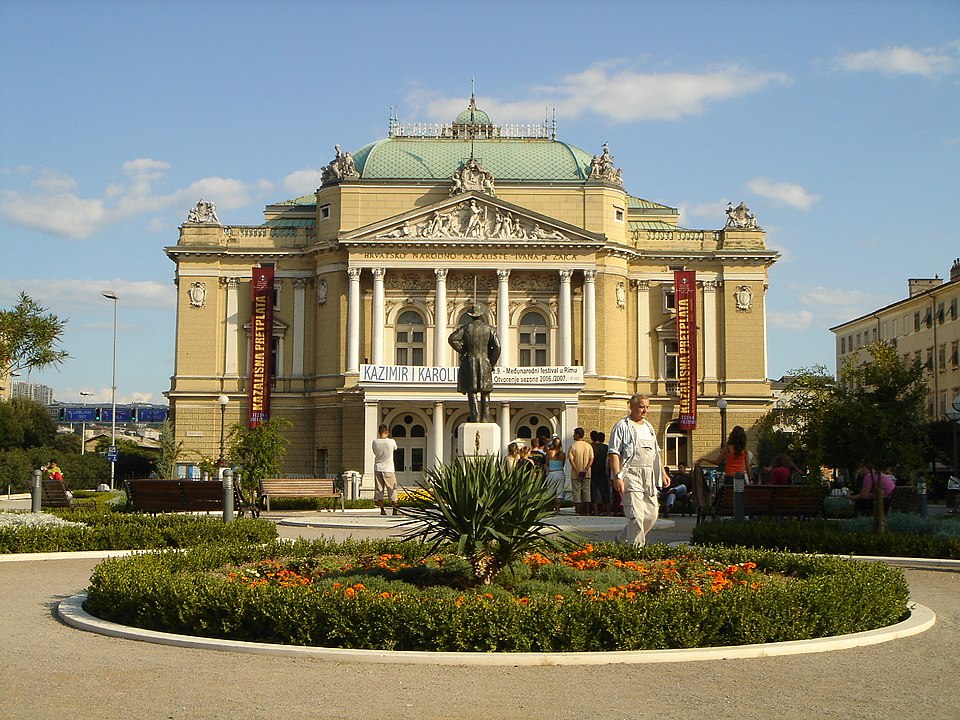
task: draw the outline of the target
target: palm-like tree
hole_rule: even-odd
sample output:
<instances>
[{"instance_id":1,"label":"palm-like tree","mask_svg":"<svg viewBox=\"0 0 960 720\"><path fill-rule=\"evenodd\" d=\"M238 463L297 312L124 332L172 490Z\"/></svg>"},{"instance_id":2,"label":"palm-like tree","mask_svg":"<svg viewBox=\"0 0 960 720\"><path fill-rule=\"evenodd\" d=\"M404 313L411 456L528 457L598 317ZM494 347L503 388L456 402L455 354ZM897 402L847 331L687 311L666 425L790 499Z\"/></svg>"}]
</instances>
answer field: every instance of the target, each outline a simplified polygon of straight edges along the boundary
<instances>
[{"instance_id":1,"label":"palm-like tree","mask_svg":"<svg viewBox=\"0 0 960 720\"><path fill-rule=\"evenodd\" d=\"M575 543L577 538L544 521L553 511L556 493L545 481L543 475L527 463L519 463L506 470L497 457L488 456L447 464L428 470L422 485L424 505L400 510L411 519L404 540L419 540L429 545L427 555L442 547L448 547L471 563L477 583L489 584L500 571L531 550L544 545L558 549Z\"/></svg>"}]
</instances>

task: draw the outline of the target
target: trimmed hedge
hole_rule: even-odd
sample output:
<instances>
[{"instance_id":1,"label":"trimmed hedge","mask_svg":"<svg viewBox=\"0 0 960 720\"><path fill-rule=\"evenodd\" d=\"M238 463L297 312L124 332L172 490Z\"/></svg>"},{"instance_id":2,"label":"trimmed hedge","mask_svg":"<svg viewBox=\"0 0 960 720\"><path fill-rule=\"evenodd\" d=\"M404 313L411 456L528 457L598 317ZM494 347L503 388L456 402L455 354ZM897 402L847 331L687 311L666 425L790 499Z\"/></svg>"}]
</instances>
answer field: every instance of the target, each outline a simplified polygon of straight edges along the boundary
<instances>
[{"instance_id":1,"label":"trimmed hedge","mask_svg":"<svg viewBox=\"0 0 960 720\"><path fill-rule=\"evenodd\" d=\"M812 638L861 631L892 624L906 616L909 591L901 571L881 564L735 548L683 548L598 545L586 559L613 558L629 562L683 564L696 553L724 573L744 573L736 564L756 562L755 581L727 585L722 591L697 593L681 583L670 582L632 594L622 591L623 573L608 562L598 570L581 561L524 565L502 573L493 586L463 587L466 562L453 556L439 556L418 564L422 546L392 541L334 543L301 541L260 546L206 546L179 553L164 552L107 560L95 569L84 608L91 614L115 622L155 630L201 636L297 645L394 650L537 652L629 650L747 644Z\"/></svg>"},{"instance_id":2,"label":"trimmed hedge","mask_svg":"<svg viewBox=\"0 0 960 720\"><path fill-rule=\"evenodd\" d=\"M751 520L741 523L726 521L703 522L696 526L692 534L692 542L696 544L738 545L753 548L781 549L797 552L807 552L905 557L960 559L960 537L950 533L934 531L960 527L953 518L919 518L911 515L900 519L896 513L888 516L888 532L878 534L868 529L871 519L844 521L818 519L793 522L772 519Z\"/></svg>"},{"instance_id":3,"label":"trimmed hedge","mask_svg":"<svg viewBox=\"0 0 960 720\"><path fill-rule=\"evenodd\" d=\"M167 514L155 516L137 515L123 512L70 509L55 512L57 517L83 525L59 527L0 527L0 553L20 553L136 549L182 548L211 543L265 543L277 538L276 526L271 521L242 518L225 524L220 517Z\"/></svg>"}]
</instances>

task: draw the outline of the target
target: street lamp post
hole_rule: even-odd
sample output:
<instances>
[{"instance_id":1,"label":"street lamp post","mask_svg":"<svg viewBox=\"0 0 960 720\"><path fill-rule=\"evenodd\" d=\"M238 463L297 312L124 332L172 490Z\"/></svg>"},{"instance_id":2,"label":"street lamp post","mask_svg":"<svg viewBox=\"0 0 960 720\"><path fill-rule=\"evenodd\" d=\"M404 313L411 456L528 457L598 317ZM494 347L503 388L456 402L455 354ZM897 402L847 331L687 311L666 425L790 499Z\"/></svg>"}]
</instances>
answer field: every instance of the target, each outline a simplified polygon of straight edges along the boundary
<instances>
[{"instance_id":1,"label":"street lamp post","mask_svg":"<svg viewBox=\"0 0 960 720\"><path fill-rule=\"evenodd\" d=\"M85 455L85 420L81 422L81 455ZM86 397L92 396L92 392L81 391L80 393L84 407L86 406Z\"/></svg>"},{"instance_id":2,"label":"street lamp post","mask_svg":"<svg viewBox=\"0 0 960 720\"><path fill-rule=\"evenodd\" d=\"M225 414L226 408L230 400L228 396L221 394L217 400L220 406L221 417L220 430L220 452L218 462L218 467L223 467L226 465L225 454Z\"/></svg>"},{"instance_id":3,"label":"street lamp post","mask_svg":"<svg viewBox=\"0 0 960 720\"><path fill-rule=\"evenodd\" d=\"M107 291L101 291L102 296L114 302L113 340L112 384L111 391L111 403L112 407L111 420L111 440L110 479L110 489L113 490L115 486L116 446L116 378L117 356L117 330L118 308L118 297L115 293Z\"/></svg>"},{"instance_id":4,"label":"street lamp post","mask_svg":"<svg viewBox=\"0 0 960 720\"><path fill-rule=\"evenodd\" d=\"M726 413L728 405L728 402L725 398L721 397L717 400L717 406L720 410L721 422L721 448L725 447L727 436L727 420Z\"/></svg>"}]
</instances>

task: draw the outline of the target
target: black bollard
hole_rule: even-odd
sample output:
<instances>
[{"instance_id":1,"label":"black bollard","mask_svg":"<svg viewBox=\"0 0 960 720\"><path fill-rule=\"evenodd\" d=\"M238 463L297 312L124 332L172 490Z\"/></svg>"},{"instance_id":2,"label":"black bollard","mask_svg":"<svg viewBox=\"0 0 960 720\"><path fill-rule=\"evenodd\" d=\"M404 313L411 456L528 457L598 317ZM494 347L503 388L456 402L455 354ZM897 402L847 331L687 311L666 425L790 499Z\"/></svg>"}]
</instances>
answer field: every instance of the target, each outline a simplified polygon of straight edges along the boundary
<instances>
[{"instance_id":1,"label":"black bollard","mask_svg":"<svg viewBox=\"0 0 960 720\"><path fill-rule=\"evenodd\" d=\"M33 472L31 491L31 513L41 513L41 481L42 471L36 468Z\"/></svg>"},{"instance_id":2,"label":"black bollard","mask_svg":"<svg viewBox=\"0 0 960 720\"><path fill-rule=\"evenodd\" d=\"M927 491L926 482L924 476L920 475L917 479L918 511L921 516L928 516L927 497Z\"/></svg>"}]
</instances>

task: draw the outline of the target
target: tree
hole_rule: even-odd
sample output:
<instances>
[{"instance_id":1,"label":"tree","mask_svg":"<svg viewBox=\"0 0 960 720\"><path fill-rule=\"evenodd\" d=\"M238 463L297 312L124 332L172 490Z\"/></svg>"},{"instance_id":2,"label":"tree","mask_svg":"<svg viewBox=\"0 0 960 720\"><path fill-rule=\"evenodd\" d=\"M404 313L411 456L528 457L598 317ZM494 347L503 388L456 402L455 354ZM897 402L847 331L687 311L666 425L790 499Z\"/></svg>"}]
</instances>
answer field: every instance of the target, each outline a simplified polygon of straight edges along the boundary
<instances>
[{"instance_id":1,"label":"tree","mask_svg":"<svg viewBox=\"0 0 960 720\"><path fill-rule=\"evenodd\" d=\"M183 445L183 441L177 442L175 438L174 429L172 424L168 418L163 423L160 430L160 456L157 462L157 473L160 478L171 479L175 478L176 464L178 459L182 451Z\"/></svg>"},{"instance_id":2,"label":"tree","mask_svg":"<svg viewBox=\"0 0 960 720\"><path fill-rule=\"evenodd\" d=\"M282 431L292 426L292 422L280 417L275 417L252 428L242 423L238 423L231 427L228 456L232 463L241 467L242 487L249 493L248 498L255 494L260 479L280 475L289 442Z\"/></svg>"},{"instance_id":3,"label":"tree","mask_svg":"<svg viewBox=\"0 0 960 720\"><path fill-rule=\"evenodd\" d=\"M867 347L871 360L863 363L848 362L842 367L835 393L835 408L826 429L833 430L831 440L838 445L834 449L862 462L878 477L880 472L894 465L902 471L914 471L922 465L927 438L925 406L928 389L922 365L916 360L909 364L904 363L895 348L880 341ZM882 489L879 482L874 482L874 528L881 533L885 529Z\"/></svg>"},{"instance_id":4,"label":"tree","mask_svg":"<svg viewBox=\"0 0 960 720\"><path fill-rule=\"evenodd\" d=\"M56 435L56 425L48 410L47 406L37 401L26 398L14 398L6 402L10 410L20 423L23 431L22 447L27 448L51 445Z\"/></svg>"},{"instance_id":5,"label":"tree","mask_svg":"<svg viewBox=\"0 0 960 720\"><path fill-rule=\"evenodd\" d=\"M913 471L921 465L926 437L926 422L924 406L928 390L919 361L905 365L895 349L883 342L868 346L870 360L862 363L849 362L841 368L838 380L833 380L822 367L799 371L787 389L788 402L783 414L786 421L795 427L799 444L809 452L810 468L825 462L831 465L850 468L863 464L877 474L888 467L897 466L903 471ZM875 530L882 532L885 528L882 491L879 483L875 483Z\"/></svg>"},{"instance_id":6,"label":"tree","mask_svg":"<svg viewBox=\"0 0 960 720\"><path fill-rule=\"evenodd\" d=\"M13 309L0 311L0 377L5 377L18 370L41 369L46 367L60 364L69 357L67 352L58 347L66 322L50 312L21 291L18 304Z\"/></svg>"}]
</instances>

